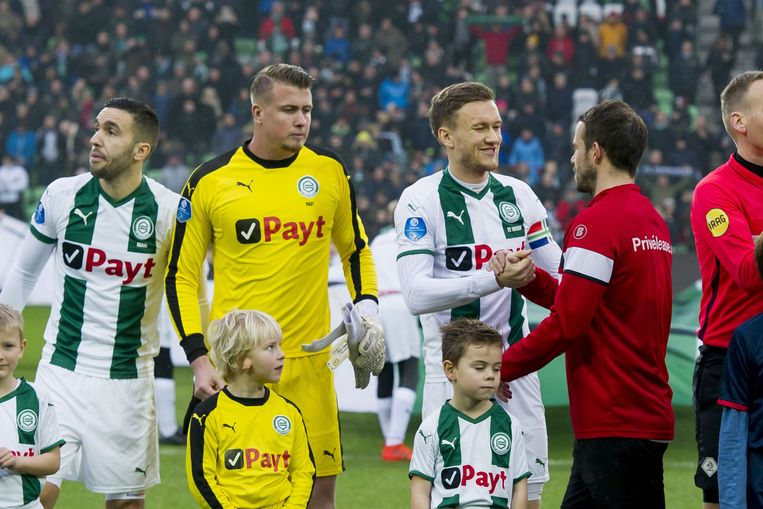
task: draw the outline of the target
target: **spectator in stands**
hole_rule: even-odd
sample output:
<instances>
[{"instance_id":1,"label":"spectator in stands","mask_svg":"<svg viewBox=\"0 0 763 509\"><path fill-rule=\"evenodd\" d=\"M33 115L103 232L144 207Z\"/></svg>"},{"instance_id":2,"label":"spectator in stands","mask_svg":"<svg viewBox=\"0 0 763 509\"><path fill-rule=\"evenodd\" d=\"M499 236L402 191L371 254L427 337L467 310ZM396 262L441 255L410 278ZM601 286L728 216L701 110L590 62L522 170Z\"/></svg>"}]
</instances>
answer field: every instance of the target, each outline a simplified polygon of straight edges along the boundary
<instances>
[{"instance_id":1,"label":"spectator in stands","mask_svg":"<svg viewBox=\"0 0 763 509\"><path fill-rule=\"evenodd\" d=\"M513 39L521 33L522 25L508 18L508 8L504 5L498 5L495 10L491 19L484 23L470 25L474 36L483 41L484 49L484 56L486 64L485 71L485 83L492 88L497 84L499 76L506 71L506 66L508 62L510 45Z\"/></svg>"},{"instance_id":2,"label":"spectator in stands","mask_svg":"<svg viewBox=\"0 0 763 509\"><path fill-rule=\"evenodd\" d=\"M735 62L735 55L731 40L726 34L719 33L713 41L712 45L709 51L705 67L709 70L716 96L720 96L723 89L729 81L731 76L731 72Z\"/></svg>"},{"instance_id":3,"label":"spectator in stands","mask_svg":"<svg viewBox=\"0 0 763 509\"><path fill-rule=\"evenodd\" d=\"M572 70L572 82L576 88L598 88L600 80L598 66L598 53L595 42L591 38L590 32L579 28L578 31Z\"/></svg>"},{"instance_id":4,"label":"spectator in stands","mask_svg":"<svg viewBox=\"0 0 763 509\"><path fill-rule=\"evenodd\" d=\"M388 16L382 19L374 38L375 45L383 54L388 64L392 68L399 68L402 60L407 52L408 47L408 43L404 34Z\"/></svg>"},{"instance_id":5,"label":"spectator in stands","mask_svg":"<svg viewBox=\"0 0 763 509\"><path fill-rule=\"evenodd\" d=\"M351 57L351 45L346 35L346 29L344 25L338 24L334 28L331 37L327 39L324 48L324 55L329 58L342 64L347 64Z\"/></svg>"},{"instance_id":6,"label":"spectator in stands","mask_svg":"<svg viewBox=\"0 0 763 509\"><path fill-rule=\"evenodd\" d=\"M623 100L640 113L646 110L655 103L652 81L642 68L635 65L632 65L628 74L624 80L622 86Z\"/></svg>"},{"instance_id":7,"label":"spectator in stands","mask_svg":"<svg viewBox=\"0 0 763 509\"><path fill-rule=\"evenodd\" d=\"M170 153L166 163L158 173L157 180L166 187L178 193L181 193L191 172L190 168L183 160L182 152L174 151Z\"/></svg>"},{"instance_id":8,"label":"spectator in stands","mask_svg":"<svg viewBox=\"0 0 763 509\"><path fill-rule=\"evenodd\" d=\"M56 125L56 119L51 115L46 115L43 120L43 124L38 130L36 136L39 149L38 159L39 161L34 177L34 181L35 185L47 185L55 179L59 177L64 161L64 140Z\"/></svg>"},{"instance_id":9,"label":"spectator in stands","mask_svg":"<svg viewBox=\"0 0 763 509\"><path fill-rule=\"evenodd\" d=\"M732 49L736 51L739 44L739 35L744 30L747 17L747 10L744 0L716 0L713 11L713 13L719 16L721 32L729 37L732 42Z\"/></svg>"},{"instance_id":10,"label":"spectator in stands","mask_svg":"<svg viewBox=\"0 0 763 509\"><path fill-rule=\"evenodd\" d=\"M681 43L681 48L679 54L670 62L669 69L669 84L671 89L677 97L681 97L689 103L693 103L696 95L699 79L703 71L702 67L694 49L694 45L691 40L687 39Z\"/></svg>"},{"instance_id":11,"label":"spectator in stands","mask_svg":"<svg viewBox=\"0 0 763 509\"><path fill-rule=\"evenodd\" d=\"M26 219L23 204L24 192L29 188L29 176L26 169L11 157L5 154L2 159L2 165L0 165L0 210L6 214L17 219L22 220Z\"/></svg>"},{"instance_id":12,"label":"spectator in stands","mask_svg":"<svg viewBox=\"0 0 763 509\"><path fill-rule=\"evenodd\" d=\"M391 105L404 110L408 108L409 101L410 83L408 74L402 69L391 71L387 77L381 82L378 93L380 109L385 110Z\"/></svg>"},{"instance_id":13,"label":"spectator in stands","mask_svg":"<svg viewBox=\"0 0 763 509\"><path fill-rule=\"evenodd\" d=\"M690 146L690 150L693 151L697 158L698 169L703 171L714 166L711 160L712 153L717 151L720 145L719 140L719 133L712 130L708 125L707 118L703 115L698 115L695 120L695 125L692 131L688 133L688 141Z\"/></svg>"},{"instance_id":14,"label":"spectator in stands","mask_svg":"<svg viewBox=\"0 0 763 509\"><path fill-rule=\"evenodd\" d=\"M554 28L553 36L549 40L546 47L546 54L549 60L553 60L554 56L560 56L562 64L566 67L570 67L574 59L575 49L575 45L573 39L569 34L567 25L561 24Z\"/></svg>"},{"instance_id":15,"label":"spectator in stands","mask_svg":"<svg viewBox=\"0 0 763 509\"><path fill-rule=\"evenodd\" d=\"M569 84L567 74L563 72L558 72L554 74L552 86L548 89L546 97L546 117L549 122L557 122L563 125L569 125L571 121L571 116L573 107L572 88Z\"/></svg>"},{"instance_id":16,"label":"spectator in stands","mask_svg":"<svg viewBox=\"0 0 763 509\"><path fill-rule=\"evenodd\" d=\"M693 0L678 0L673 6L669 15L669 19L673 20L677 19L681 21L682 26L687 36L694 37L696 34L696 28L698 25L698 7Z\"/></svg>"},{"instance_id":17,"label":"spectator in stands","mask_svg":"<svg viewBox=\"0 0 763 509\"><path fill-rule=\"evenodd\" d=\"M622 21L616 11L612 10L609 14L604 22L602 22L599 28L599 53L602 58L606 58L614 49L614 55L618 58L623 58L625 55L628 33L628 28Z\"/></svg>"},{"instance_id":18,"label":"spectator in stands","mask_svg":"<svg viewBox=\"0 0 763 509\"><path fill-rule=\"evenodd\" d=\"M539 139L530 128L525 127L521 129L519 138L515 139L509 158L509 163L512 167L520 165L522 163L526 164L529 172L527 176L526 181L530 186L534 186L539 180L540 176L540 172L545 162L543 150Z\"/></svg>"},{"instance_id":19,"label":"spectator in stands","mask_svg":"<svg viewBox=\"0 0 763 509\"><path fill-rule=\"evenodd\" d=\"M25 120L21 120L17 125L9 134L6 140L5 147L5 153L10 156L22 165L26 166L33 164L37 149L37 140L34 132L29 130Z\"/></svg>"}]
</instances>

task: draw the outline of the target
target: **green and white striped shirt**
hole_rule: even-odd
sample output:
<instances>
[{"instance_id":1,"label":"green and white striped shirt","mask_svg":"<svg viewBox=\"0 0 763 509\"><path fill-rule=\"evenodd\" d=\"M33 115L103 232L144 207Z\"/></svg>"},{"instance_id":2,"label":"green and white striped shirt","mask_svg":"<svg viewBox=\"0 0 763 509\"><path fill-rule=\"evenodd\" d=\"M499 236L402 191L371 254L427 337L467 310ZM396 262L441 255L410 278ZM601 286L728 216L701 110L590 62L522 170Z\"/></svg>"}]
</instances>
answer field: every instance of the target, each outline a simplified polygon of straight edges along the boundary
<instances>
[{"instance_id":1,"label":"green and white striped shirt","mask_svg":"<svg viewBox=\"0 0 763 509\"><path fill-rule=\"evenodd\" d=\"M7 395L0 397L0 448L7 448L16 456L36 456L50 451L63 445L54 409L44 398L39 397L32 385L21 379L15 389ZM38 500L44 479L29 475L22 475L0 468L0 508L21 508Z\"/></svg>"},{"instance_id":2,"label":"green and white striped shirt","mask_svg":"<svg viewBox=\"0 0 763 509\"><path fill-rule=\"evenodd\" d=\"M44 335L46 342L41 360L89 376L117 379L147 377L153 374L153 359L159 348L157 322L163 291L163 280L179 196L151 179L145 178L132 194L115 203L102 189L98 179L87 173L79 176L59 179L52 183L43 194L30 226L31 233L41 242L54 245L54 291L51 313Z\"/></svg>"},{"instance_id":3,"label":"green and white striped shirt","mask_svg":"<svg viewBox=\"0 0 763 509\"><path fill-rule=\"evenodd\" d=\"M430 507L508 508L511 502L514 484L530 476L526 457L524 439L517 421L494 401L492 407L478 418L472 418L462 413L447 403L424 420L415 434L413 455L408 476L417 476L432 482Z\"/></svg>"}]
</instances>

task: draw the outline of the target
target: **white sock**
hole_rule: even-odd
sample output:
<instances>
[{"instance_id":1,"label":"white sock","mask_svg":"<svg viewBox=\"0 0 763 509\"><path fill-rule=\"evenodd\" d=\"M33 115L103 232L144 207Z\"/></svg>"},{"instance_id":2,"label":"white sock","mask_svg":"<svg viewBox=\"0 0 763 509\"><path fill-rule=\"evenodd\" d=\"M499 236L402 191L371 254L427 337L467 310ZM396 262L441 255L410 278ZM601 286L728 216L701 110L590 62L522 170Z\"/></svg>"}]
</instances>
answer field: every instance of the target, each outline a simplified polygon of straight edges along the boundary
<instances>
[{"instance_id":1,"label":"white sock","mask_svg":"<svg viewBox=\"0 0 763 509\"><path fill-rule=\"evenodd\" d=\"M157 423L160 436L165 437L173 435L179 428L176 417L175 400L175 383L173 379L163 378L155 378L155 384Z\"/></svg>"},{"instance_id":2,"label":"white sock","mask_svg":"<svg viewBox=\"0 0 763 509\"><path fill-rule=\"evenodd\" d=\"M377 412L383 437L384 437L386 442L389 431L391 411L392 401L392 397L388 398L377 398Z\"/></svg>"},{"instance_id":3,"label":"white sock","mask_svg":"<svg viewBox=\"0 0 763 509\"><path fill-rule=\"evenodd\" d=\"M394 391L392 401L392 406L389 427L389 433L385 435L385 445L395 445L403 443L416 397L416 392L410 389L403 387L397 387Z\"/></svg>"}]
</instances>

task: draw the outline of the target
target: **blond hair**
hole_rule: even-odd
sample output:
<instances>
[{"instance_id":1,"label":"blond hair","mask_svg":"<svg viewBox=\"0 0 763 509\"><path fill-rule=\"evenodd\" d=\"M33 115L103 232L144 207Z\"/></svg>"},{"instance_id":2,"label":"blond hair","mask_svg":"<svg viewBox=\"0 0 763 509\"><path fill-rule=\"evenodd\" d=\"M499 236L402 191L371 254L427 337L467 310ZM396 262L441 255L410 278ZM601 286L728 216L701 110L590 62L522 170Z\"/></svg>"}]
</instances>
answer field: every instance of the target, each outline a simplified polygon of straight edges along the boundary
<instances>
[{"instance_id":1,"label":"blond hair","mask_svg":"<svg viewBox=\"0 0 763 509\"><path fill-rule=\"evenodd\" d=\"M24 337L23 326L23 320L22 316L19 312L8 306L0 303L0 332L10 333L17 332L20 341L23 341Z\"/></svg>"},{"instance_id":2,"label":"blond hair","mask_svg":"<svg viewBox=\"0 0 763 509\"><path fill-rule=\"evenodd\" d=\"M221 376L226 382L230 382L231 378L240 371L241 358L247 352L269 339L282 337L282 331L276 320L271 316L263 312L254 310L240 310L236 309L229 312L219 319L210 322L207 336L211 345L210 355L212 360Z\"/></svg>"},{"instance_id":3,"label":"blond hair","mask_svg":"<svg viewBox=\"0 0 763 509\"><path fill-rule=\"evenodd\" d=\"M311 89L314 82L314 78L302 68L298 66L282 63L270 65L264 68L251 78L250 85L250 99L252 104L258 101L267 99L276 82L303 89Z\"/></svg>"}]
</instances>

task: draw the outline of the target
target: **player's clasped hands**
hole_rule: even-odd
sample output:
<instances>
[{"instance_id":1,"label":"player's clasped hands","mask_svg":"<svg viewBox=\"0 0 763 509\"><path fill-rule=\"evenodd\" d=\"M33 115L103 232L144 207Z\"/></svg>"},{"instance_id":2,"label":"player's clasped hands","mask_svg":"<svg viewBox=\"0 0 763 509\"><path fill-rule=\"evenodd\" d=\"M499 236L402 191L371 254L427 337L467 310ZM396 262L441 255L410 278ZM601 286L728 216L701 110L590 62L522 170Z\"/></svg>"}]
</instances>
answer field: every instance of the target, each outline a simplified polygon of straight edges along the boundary
<instances>
[{"instance_id":1,"label":"player's clasped hands","mask_svg":"<svg viewBox=\"0 0 763 509\"><path fill-rule=\"evenodd\" d=\"M497 283L502 287L515 288L520 288L531 282L535 277L535 264L530 256L531 250L510 251L506 250L498 250L494 254L489 264L489 268L495 274Z\"/></svg>"}]
</instances>

